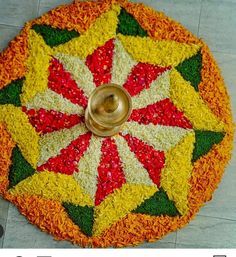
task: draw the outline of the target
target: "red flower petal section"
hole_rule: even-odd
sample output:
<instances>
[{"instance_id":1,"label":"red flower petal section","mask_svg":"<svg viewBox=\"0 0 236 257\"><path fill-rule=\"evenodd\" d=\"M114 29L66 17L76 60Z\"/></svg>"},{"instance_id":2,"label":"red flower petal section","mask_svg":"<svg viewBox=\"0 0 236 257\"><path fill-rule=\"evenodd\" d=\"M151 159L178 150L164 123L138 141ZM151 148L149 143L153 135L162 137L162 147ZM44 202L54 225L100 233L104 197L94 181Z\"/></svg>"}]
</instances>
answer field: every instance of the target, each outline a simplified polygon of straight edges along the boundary
<instances>
[{"instance_id":1,"label":"red flower petal section","mask_svg":"<svg viewBox=\"0 0 236 257\"><path fill-rule=\"evenodd\" d=\"M122 168L121 163L118 152L117 147L114 140L110 138L106 138L103 142L101 150L102 151L102 155L100 163L98 169L98 180L96 196L95 201L95 205L99 205L103 200L106 196L113 192L115 191L113 190L120 188L126 181Z\"/></svg>"},{"instance_id":2,"label":"red flower petal section","mask_svg":"<svg viewBox=\"0 0 236 257\"><path fill-rule=\"evenodd\" d=\"M124 83L124 88L128 91L131 96L134 96L138 94L144 89L145 89L149 88L151 83L159 76L164 72L170 69L170 67L161 67L145 63L138 63L132 70L125 84Z\"/></svg>"},{"instance_id":3,"label":"red flower petal section","mask_svg":"<svg viewBox=\"0 0 236 257\"><path fill-rule=\"evenodd\" d=\"M50 65L49 70L48 87L57 93L62 95L64 97L71 101L72 103L80 105L85 108L87 106L87 102L88 100L81 89L79 88L78 87L76 83L72 78L70 73L66 71L65 70L63 66L57 59L53 58Z\"/></svg>"},{"instance_id":4,"label":"red flower petal section","mask_svg":"<svg viewBox=\"0 0 236 257\"><path fill-rule=\"evenodd\" d=\"M109 83L111 79L112 61L113 59L114 41L112 38L111 40L107 41L105 45L98 48L92 53L94 54L89 55L86 60L86 64L92 73L94 78L94 83L95 83L97 87L103 84Z\"/></svg>"},{"instance_id":5,"label":"red flower petal section","mask_svg":"<svg viewBox=\"0 0 236 257\"><path fill-rule=\"evenodd\" d=\"M86 134L79 136L76 140L72 141L70 145L66 148L61 150L59 155L55 157L50 158L46 163L42 165L37 168L38 171L42 171L46 170L55 172L56 173L61 173L69 175L71 175L75 172L79 172L78 171L77 165L80 159L88 148L91 136L90 132L86 133Z\"/></svg>"},{"instance_id":6,"label":"red flower petal section","mask_svg":"<svg viewBox=\"0 0 236 257\"><path fill-rule=\"evenodd\" d=\"M160 188L160 184L161 170L164 166L165 162L165 156L163 151L159 151L154 149L153 147L148 145L142 141L135 137L130 136L132 135L126 134L128 135L123 136L126 140L130 148L130 149L136 156L139 161L149 173L149 176L155 184Z\"/></svg>"},{"instance_id":7,"label":"red flower petal section","mask_svg":"<svg viewBox=\"0 0 236 257\"><path fill-rule=\"evenodd\" d=\"M148 106L144 108L133 110L129 119L129 121L135 121L139 123L140 124L149 124L151 123L155 125L157 124L161 125L172 126L176 126L188 129L187 128L191 129L192 125L189 120L185 117L183 112L179 111L175 106L170 100L171 99L165 99L163 100L158 102L154 104Z\"/></svg>"},{"instance_id":8,"label":"red flower petal section","mask_svg":"<svg viewBox=\"0 0 236 257\"><path fill-rule=\"evenodd\" d=\"M59 130L65 128L70 128L84 120L83 119L83 118L75 114L71 115L69 115L51 110L47 110L40 108L42 109L36 110L32 109L28 110L24 107L22 109L28 116L30 122L37 132L44 134Z\"/></svg>"}]
</instances>

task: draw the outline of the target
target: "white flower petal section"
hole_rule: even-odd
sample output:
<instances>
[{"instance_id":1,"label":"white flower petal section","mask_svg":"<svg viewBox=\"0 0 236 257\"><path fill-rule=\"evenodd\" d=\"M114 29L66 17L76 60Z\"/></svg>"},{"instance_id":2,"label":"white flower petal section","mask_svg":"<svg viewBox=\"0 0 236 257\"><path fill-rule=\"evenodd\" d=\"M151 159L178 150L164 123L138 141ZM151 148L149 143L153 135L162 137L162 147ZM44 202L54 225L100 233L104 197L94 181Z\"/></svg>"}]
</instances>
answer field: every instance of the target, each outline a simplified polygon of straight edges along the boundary
<instances>
[{"instance_id":1,"label":"white flower petal section","mask_svg":"<svg viewBox=\"0 0 236 257\"><path fill-rule=\"evenodd\" d=\"M120 41L117 38L115 41L115 46L113 58L112 71L112 78L111 82L118 85L123 86L127 79L132 69L137 63L127 52Z\"/></svg>"},{"instance_id":2,"label":"white flower petal section","mask_svg":"<svg viewBox=\"0 0 236 257\"><path fill-rule=\"evenodd\" d=\"M39 166L45 163L50 157L54 157L58 155L62 149L66 148L70 143L81 135L87 133L88 131L84 124L80 124L68 129L64 129L47 134L44 135L39 139L40 157L38 162L38 166Z\"/></svg>"},{"instance_id":3,"label":"white flower petal section","mask_svg":"<svg viewBox=\"0 0 236 257\"><path fill-rule=\"evenodd\" d=\"M132 105L133 109L138 109L146 107L148 105L153 104L157 102L166 98L169 98L170 80L169 75L169 71L167 71L162 74L154 81L152 83L148 89L144 89L141 93L136 96L132 97Z\"/></svg>"},{"instance_id":4,"label":"white flower petal section","mask_svg":"<svg viewBox=\"0 0 236 257\"><path fill-rule=\"evenodd\" d=\"M167 126L149 124L147 125L140 124L136 122L127 122L123 128L121 133L124 135L129 134L140 139L156 149L157 150L166 151L173 147L186 135L192 131L192 130L188 129L184 129L179 127Z\"/></svg>"},{"instance_id":5,"label":"white flower petal section","mask_svg":"<svg viewBox=\"0 0 236 257\"><path fill-rule=\"evenodd\" d=\"M119 155L121 159L122 165L127 183L132 184L137 184L154 185L154 184L150 178L147 171L138 160L133 152L131 152L129 147L127 143L123 137L119 136L115 136L114 138L116 142Z\"/></svg>"},{"instance_id":6,"label":"white flower petal section","mask_svg":"<svg viewBox=\"0 0 236 257\"><path fill-rule=\"evenodd\" d=\"M68 114L75 114L82 115L84 114L84 110L82 106L76 105L72 103L72 102L60 95L49 89L48 89L41 93L37 93L35 97L29 102L25 106L29 109L38 109L43 108L47 110L52 110Z\"/></svg>"},{"instance_id":7,"label":"white flower petal section","mask_svg":"<svg viewBox=\"0 0 236 257\"><path fill-rule=\"evenodd\" d=\"M84 62L77 57L75 57L63 54L60 53L55 56L63 65L66 70L66 71L70 72L70 73L72 77L76 82L79 88L82 89L85 94L89 97L92 92L96 87L96 86L93 81L93 76L89 69Z\"/></svg>"},{"instance_id":8,"label":"white flower petal section","mask_svg":"<svg viewBox=\"0 0 236 257\"><path fill-rule=\"evenodd\" d=\"M104 139L92 135L89 147L83 156L80 160L78 164L78 172L74 173L74 177L81 187L83 188L84 192L90 195L92 199L95 199L95 196L97 188L97 180L98 172L97 170L100 162L102 141Z\"/></svg>"}]
</instances>

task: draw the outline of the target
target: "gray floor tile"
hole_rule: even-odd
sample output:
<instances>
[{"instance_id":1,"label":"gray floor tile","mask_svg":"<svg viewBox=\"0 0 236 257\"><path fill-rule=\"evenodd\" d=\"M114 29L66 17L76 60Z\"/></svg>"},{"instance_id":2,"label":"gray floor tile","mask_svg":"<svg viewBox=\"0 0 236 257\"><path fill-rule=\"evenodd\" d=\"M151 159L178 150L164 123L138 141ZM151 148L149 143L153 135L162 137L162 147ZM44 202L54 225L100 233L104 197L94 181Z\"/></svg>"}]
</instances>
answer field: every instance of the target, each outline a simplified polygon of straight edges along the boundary
<instances>
[{"instance_id":1,"label":"gray floor tile","mask_svg":"<svg viewBox=\"0 0 236 257\"><path fill-rule=\"evenodd\" d=\"M176 248L179 249L196 249L203 248L207 249L209 247L205 246L197 246L194 244L190 245L192 244L187 245L189 244L176 244Z\"/></svg>"},{"instance_id":2,"label":"gray floor tile","mask_svg":"<svg viewBox=\"0 0 236 257\"><path fill-rule=\"evenodd\" d=\"M215 218L209 217L198 216L195 220L191 221L186 228L182 229L177 232L177 238L176 245L182 244L197 248L236 248L236 221L233 221Z\"/></svg>"},{"instance_id":3,"label":"gray floor tile","mask_svg":"<svg viewBox=\"0 0 236 257\"><path fill-rule=\"evenodd\" d=\"M3 248L3 245L5 233L6 223L6 219L4 219L0 218L0 226L1 226L3 230L3 234L0 234L0 248Z\"/></svg>"},{"instance_id":4,"label":"gray floor tile","mask_svg":"<svg viewBox=\"0 0 236 257\"><path fill-rule=\"evenodd\" d=\"M39 7L39 15L41 15L56 7L60 5L71 3L74 1L72 0L50 0L52 1L45 0L41 0Z\"/></svg>"},{"instance_id":5,"label":"gray floor tile","mask_svg":"<svg viewBox=\"0 0 236 257\"><path fill-rule=\"evenodd\" d=\"M9 42L18 34L19 34L20 30L20 28L18 27L4 25L0 25L0 51L1 51L5 48L6 48Z\"/></svg>"},{"instance_id":6,"label":"gray floor tile","mask_svg":"<svg viewBox=\"0 0 236 257\"><path fill-rule=\"evenodd\" d=\"M147 243L139 245L133 248L157 248L162 249L167 248L171 249L169 248L175 248L175 243L169 243L171 242L167 243L169 242L156 241L158 242L151 243Z\"/></svg>"},{"instance_id":7,"label":"gray floor tile","mask_svg":"<svg viewBox=\"0 0 236 257\"><path fill-rule=\"evenodd\" d=\"M52 236L51 236L46 233L39 230L36 226L29 224L26 220L24 221L20 221L8 220L6 227L5 237L3 247L6 248L74 248L77 246L73 246L71 243L64 241L55 241Z\"/></svg>"},{"instance_id":8,"label":"gray floor tile","mask_svg":"<svg viewBox=\"0 0 236 257\"><path fill-rule=\"evenodd\" d=\"M8 211L9 203L5 200L0 197L0 218L3 219L7 219Z\"/></svg>"},{"instance_id":9,"label":"gray floor tile","mask_svg":"<svg viewBox=\"0 0 236 257\"><path fill-rule=\"evenodd\" d=\"M24 216L21 214L20 213L17 208L17 207L10 203L9 205L8 214L8 221L10 221L15 222L13 221L25 222L26 220L25 216Z\"/></svg>"},{"instance_id":10,"label":"gray floor tile","mask_svg":"<svg viewBox=\"0 0 236 257\"><path fill-rule=\"evenodd\" d=\"M180 1L172 0L157 0L159 1L151 0L147 0L143 1L139 0L134 0L131 2L142 2L154 8L155 10L162 11L167 15L179 22L187 28L193 33L197 36L198 30L199 18L201 6L201 0L184 0Z\"/></svg>"},{"instance_id":11,"label":"gray floor tile","mask_svg":"<svg viewBox=\"0 0 236 257\"><path fill-rule=\"evenodd\" d=\"M236 64L236 54L226 54L217 52L213 52L215 58L221 69L222 73L222 75L224 78L229 94L231 98L231 101L234 114L234 121L236 121L236 92L235 88L236 84L236 74L235 70ZM236 46L235 44L235 48L236 50Z\"/></svg>"},{"instance_id":12,"label":"gray floor tile","mask_svg":"<svg viewBox=\"0 0 236 257\"><path fill-rule=\"evenodd\" d=\"M220 51L226 53L236 53L236 35L235 31L236 23L236 14L235 16L236 8L236 1L208 0L203 0L201 16L200 21L199 34L209 45L212 50L216 51Z\"/></svg>"},{"instance_id":13,"label":"gray floor tile","mask_svg":"<svg viewBox=\"0 0 236 257\"><path fill-rule=\"evenodd\" d=\"M18 26L23 26L23 24L27 21L36 17L37 17L38 7L39 0L28 1L28 0L0 0L0 24L4 24Z\"/></svg>"}]
</instances>

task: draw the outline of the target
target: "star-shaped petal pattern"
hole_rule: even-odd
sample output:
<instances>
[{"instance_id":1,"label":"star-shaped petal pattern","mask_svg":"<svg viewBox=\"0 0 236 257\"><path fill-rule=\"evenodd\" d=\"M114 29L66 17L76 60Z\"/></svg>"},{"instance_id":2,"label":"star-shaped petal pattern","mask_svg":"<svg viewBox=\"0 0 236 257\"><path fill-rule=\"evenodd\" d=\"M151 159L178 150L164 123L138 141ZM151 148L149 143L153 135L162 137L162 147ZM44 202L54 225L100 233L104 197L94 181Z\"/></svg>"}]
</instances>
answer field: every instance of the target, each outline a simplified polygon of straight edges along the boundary
<instances>
[{"instance_id":1,"label":"star-shaped petal pattern","mask_svg":"<svg viewBox=\"0 0 236 257\"><path fill-rule=\"evenodd\" d=\"M28 117L27 126L31 123L39 134L38 142L39 150L37 163L30 162L36 166L38 172L22 181L11 190L12 194L33 194L40 195L44 189L43 197L83 206L94 206L94 222L93 231L94 235L99 235L106 229L142 204L157 192L160 187L165 190L170 200L174 202L179 213L184 216L188 211L188 202L189 180L192 169L192 154L195 142L194 128L217 131L223 131L223 125L204 103L199 94L178 72L175 67L198 52L200 46L192 44L183 44L172 41L156 41L148 37L139 37L116 35L117 24L120 7L115 5L111 10L105 13L83 34L64 44L51 48L44 43L43 38L32 30L29 36L30 52L28 60L29 70L24 83L21 98L23 105L21 114ZM94 89L105 83L115 83L124 87L132 97L133 111L129 119L122 128L120 133L110 138L99 138L88 131L84 123L84 112L87 106L87 100ZM50 188L48 182L49 178L63 186L63 191L58 193L55 187ZM32 66L32 60L39 47L39 57L45 61L43 66L39 59L36 64ZM210 118L207 121L194 114L195 111L201 111ZM66 191L66 181L70 192L78 192L78 198L69 195ZM7 111L0 112L0 119L11 123L4 115ZM39 180L43 181L36 190L32 185ZM180 149L187 153L183 156L178 156ZM190 106L188 92L191 96L194 103ZM53 122L53 119L60 119L64 122ZM108 27L107 19L111 19L112 23ZM34 72L36 72L35 80L31 81ZM173 165L173 155L177 164ZM49 124L48 128L42 124ZM23 143L16 138L16 142ZM103 32L98 28L102 26ZM120 205L120 200L125 203ZM132 199L126 202L126 198Z\"/></svg>"}]
</instances>

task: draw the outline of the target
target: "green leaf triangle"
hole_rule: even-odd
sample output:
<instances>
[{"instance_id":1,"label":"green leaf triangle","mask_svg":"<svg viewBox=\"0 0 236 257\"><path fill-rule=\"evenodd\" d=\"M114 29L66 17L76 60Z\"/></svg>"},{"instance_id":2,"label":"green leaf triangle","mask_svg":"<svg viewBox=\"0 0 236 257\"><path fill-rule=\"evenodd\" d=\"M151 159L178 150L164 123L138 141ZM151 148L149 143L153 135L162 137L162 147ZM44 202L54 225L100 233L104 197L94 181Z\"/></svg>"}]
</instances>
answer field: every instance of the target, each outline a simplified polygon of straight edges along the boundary
<instances>
[{"instance_id":1,"label":"green leaf triangle","mask_svg":"<svg viewBox=\"0 0 236 257\"><path fill-rule=\"evenodd\" d=\"M208 153L211 149L214 144L218 144L219 143L223 140L225 133L223 132L218 132L206 131L196 130L195 133L195 146L194 148L192 160L193 162L200 158L202 156Z\"/></svg>"},{"instance_id":2,"label":"green leaf triangle","mask_svg":"<svg viewBox=\"0 0 236 257\"><path fill-rule=\"evenodd\" d=\"M12 164L10 168L9 175L9 186L10 188L16 185L20 182L28 177L33 175L35 172L34 168L31 166L23 156L18 146L17 146L13 149L11 159L12 160Z\"/></svg>"},{"instance_id":3,"label":"green leaf triangle","mask_svg":"<svg viewBox=\"0 0 236 257\"><path fill-rule=\"evenodd\" d=\"M200 52L197 53L197 54L179 64L176 68L181 74L184 79L190 82L193 87L194 87L197 92L198 90L198 86L201 81L201 77L202 61L202 56Z\"/></svg>"},{"instance_id":4,"label":"green leaf triangle","mask_svg":"<svg viewBox=\"0 0 236 257\"><path fill-rule=\"evenodd\" d=\"M54 28L48 25L44 25L36 24L32 26L32 29L42 36L47 45L48 45L51 47L57 46L61 44L63 44L80 35L77 31L69 31L65 29Z\"/></svg>"},{"instance_id":5,"label":"green leaf triangle","mask_svg":"<svg viewBox=\"0 0 236 257\"><path fill-rule=\"evenodd\" d=\"M0 91L0 104L12 104L16 106L21 106L20 95L22 93L23 79L21 79L13 81L2 89Z\"/></svg>"},{"instance_id":6,"label":"green leaf triangle","mask_svg":"<svg viewBox=\"0 0 236 257\"><path fill-rule=\"evenodd\" d=\"M94 208L92 207L86 206L82 207L84 206L75 205L70 203L63 203L63 205L72 221L77 225L78 225L83 233L88 236L92 236L92 232L94 220Z\"/></svg>"},{"instance_id":7,"label":"green leaf triangle","mask_svg":"<svg viewBox=\"0 0 236 257\"><path fill-rule=\"evenodd\" d=\"M122 8L120 13L118 17L119 21L117 29L117 34L120 33L124 35L134 36L138 36L143 37L147 36L147 31L142 28L136 19L123 8Z\"/></svg>"},{"instance_id":8,"label":"green leaf triangle","mask_svg":"<svg viewBox=\"0 0 236 257\"><path fill-rule=\"evenodd\" d=\"M178 210L177 210L173 201L169 200L169 199L165 191L161 188L153 195L153 196L146 200L134 210L133 211L134 213L149 214L147 215L157 216L164 215L175 216L179 214Z\"/></svg>"}]
</instances>

